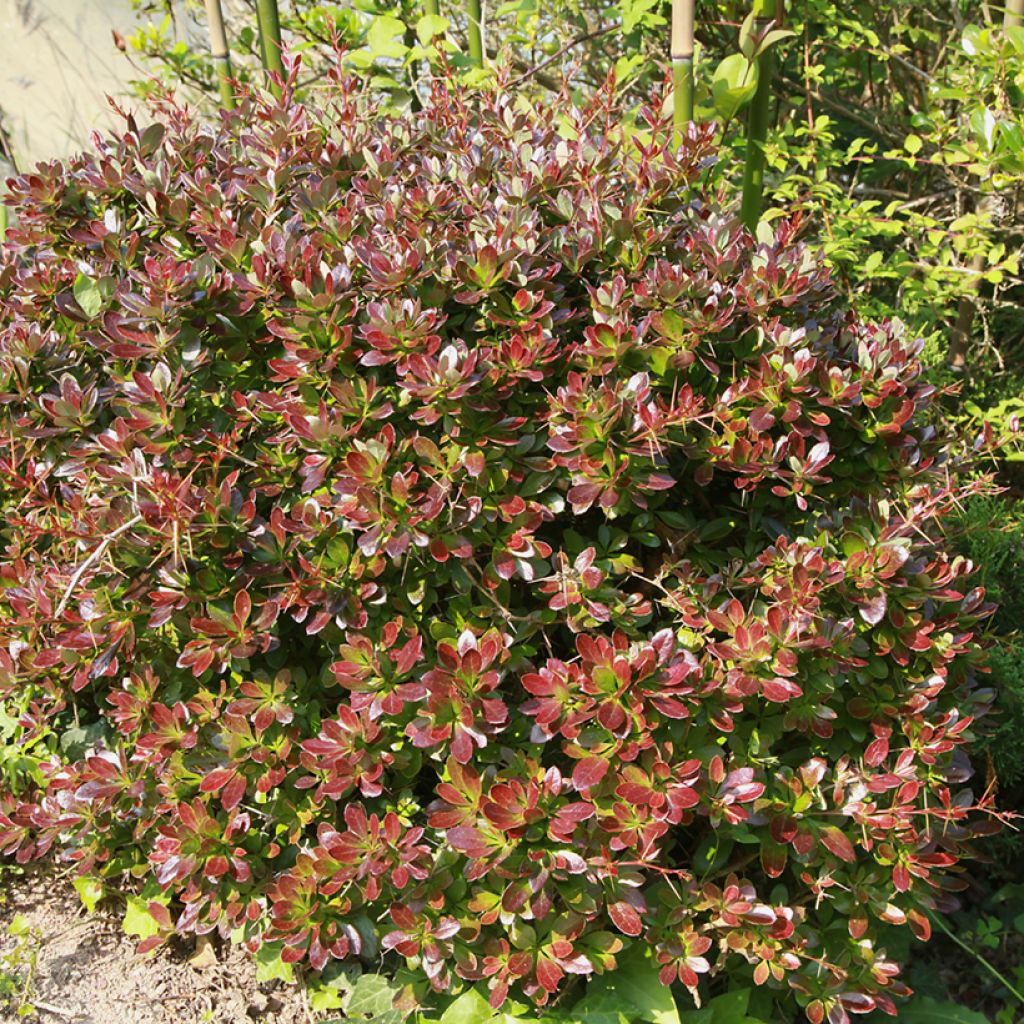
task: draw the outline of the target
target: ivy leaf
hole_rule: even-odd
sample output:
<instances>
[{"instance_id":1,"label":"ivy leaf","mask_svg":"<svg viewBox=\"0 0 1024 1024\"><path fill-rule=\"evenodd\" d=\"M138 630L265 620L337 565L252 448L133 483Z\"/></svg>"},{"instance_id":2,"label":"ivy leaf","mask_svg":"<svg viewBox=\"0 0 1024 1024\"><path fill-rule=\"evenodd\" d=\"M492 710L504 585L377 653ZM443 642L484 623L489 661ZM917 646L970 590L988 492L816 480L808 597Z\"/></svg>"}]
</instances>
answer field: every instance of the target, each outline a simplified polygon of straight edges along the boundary
<instances>
[{"instance_id":1,"label":"ivy leaf","mask_svg":"<svg viewBox=\"0 0 1024 1024\"><path fill-rule=\"evenodd\" d=\"M900 1024L988 1024L988 1018L978 1012L952 1002L939 1002L927 997L917 997L900 1009Z\"/></svg>"},{"instance_id":2,"label":"ivy leaf","mask_svg":"<svg viewBox=\"0 0 1024 1024\"><path fill-rule=\"evenodd\" d=\"M471 988L462 994L445 1010L440 1019L440 1024L483 1024L495 1017L495 1011L484 997L475 988Z\"/></svg>"},{"instance_id":3,"label":"ivy leaf","mask_svg":"<svg viewBox=\"0 0 1024 1024\"><path fill-rule=\"evenodd\" d=\"M635 946L618 959L618 968L613 972L596 977L588 986L587 997L614 997L620 1007L632 1007L636 1010L635 1019L656 1024L680 1024L679 1012L669 987L661 983L658 967L643 946Z\"/></svg>"},{"instance_id":4,"label":"ivy leaf","mask_svg":"<svg viewBox=\"0 0 1024 1024\"><path fill-rule=\"evenodd\" d=\"M278 942L263 942L254 956L257 982L262 983L278 980L289 983L293 980L293 965L284 962L280 955L284 943Z\"/></svg>"},{"instance_id":5,"label":"ivy leaf","mask_svg":"<svg viewBox=\"0 0 1024 1024\"><path fill-rule=\"evenodd\" d=\"M393 1005L397 991L394 985L384 976L375 974L364 974L358 979L344 1008L345 1016L343 1021L360 1020L370 1020L377 1024L401 1024L408 1014Z\"/></svg>"},{"instance_id":6,"label":"ivy leaf","mask_svg":"<svg viewBox=\"0 0 1024 1024\"><path fill-rule=\"evenodd\" d=\"M79 877L74 879L72 884L87 911L92 914L104 894L104 887L100 880L90 877Z\"/></svg>"},{"instance_id":7,"label":"ivy leaf","mask_svg":"<svg viewBox=\"0 0 1024 1024\"><path fill-rule=\"evenodd\" d=\"M634 1024L639 1018L637 1009L623 1000L618 994L611 992L591 992L595 985L592 981L587 993L561 1020L561 1024Z\"/></svg>"},{"instance_id":8,"label":"ivy leaf","mask_svg":"<svg viewBox=\"0 0 1024 1024\"><path fill-rule=\"evenodd\" d=\"M680 1015L681 1024L766 1024L759 1019L749 1016L748 1011L751 989L738 989L720 995L711 1000L702 1008L686 1012Z\"/></svg>"},{"instance_id":9,"label":"ivy leaf","mask_svg":"<svg viewBox=\"0 0 1024 1024\"><path fill-rule=\"evenodd\" d=\"M137 895L129 895L122 927L127 935L137 937L140 941L156 936L159 932L159 925L150 912L148 904L155 901L166 905L167 897L153 901Z\"/></svg>"}]
</instances>

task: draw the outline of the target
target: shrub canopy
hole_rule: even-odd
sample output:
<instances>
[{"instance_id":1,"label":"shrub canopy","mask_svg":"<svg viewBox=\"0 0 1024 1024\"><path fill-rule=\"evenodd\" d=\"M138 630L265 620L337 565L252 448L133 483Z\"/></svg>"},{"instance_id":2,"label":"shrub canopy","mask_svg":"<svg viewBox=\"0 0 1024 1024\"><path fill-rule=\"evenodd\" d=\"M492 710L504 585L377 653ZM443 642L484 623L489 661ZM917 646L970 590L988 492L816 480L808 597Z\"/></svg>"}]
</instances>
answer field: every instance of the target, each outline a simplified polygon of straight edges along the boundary
<instances>
[{"instance_id":1,"label":"shrub canopy","mask_svg":"<svg viewBox=\"0 0 1024 1024\"><path fill-rule=\"evenodd\" d=\"M789 221L755 241L701 189L713 132L695 126L678 148L654 113L637 134L622 133L613 101L532 109L499 95L468 101L440 85L423 113L380 116L343 80L319 109L255 98L213 127L169 106L160 125L97 142L96 155L26 173L13 184L18 210L0 273L1 508L0 679L6 713L0 848L24 861L54 849L88 875L138 878L159 934L230 932L322 969L333 958L411 958L439 992L477 981L496 1007L511 993L543 1004L635 947L656 960L663 981L712 992L721 973L794 997L814 1022L892 1005L902 986L878 939L887 924L928 932L928 908L947 909L974 803L963 745L986 696L974 687L978 625L988 610L964 560L946 552L941 517L958 498L946 440L929 424L917 348L895 323L866 324L837 304L829 278Z\"/></svg>"}]
</instances>

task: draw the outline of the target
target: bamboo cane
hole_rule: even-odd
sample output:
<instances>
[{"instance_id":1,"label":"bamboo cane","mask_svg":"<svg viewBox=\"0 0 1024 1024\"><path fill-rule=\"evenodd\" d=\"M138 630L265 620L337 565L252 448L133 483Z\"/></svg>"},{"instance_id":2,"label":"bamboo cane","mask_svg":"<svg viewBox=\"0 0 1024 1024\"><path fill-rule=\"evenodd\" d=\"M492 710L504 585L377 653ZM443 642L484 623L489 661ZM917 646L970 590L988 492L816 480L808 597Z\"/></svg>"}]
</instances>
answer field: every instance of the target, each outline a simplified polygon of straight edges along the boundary
<instances>
[{"instance_id":1,"label":"bamboo cane","mask_svg":"<svg viewBox=\"0 0 1024 1024\"><path fill-rule=\"evenodd\" d=\"M467 0L466 7L468 25L467 29L470 61L477 67L484 67L484 53L482 23L482 0Z\"/></svg>"},{"instance_id":2,"label":"bamboo cane","mask_svg":"<svg viewBox=\"0 0 1024 1024\"><path fill-rule=\"evenodd\" d=\"M766 160L765 147L769 125L775 63L772 48L768 47L757 57L758 73L758 84L749 108L747 132L747 147L744 171L740 216L743 223L752 231L756 228L762 211L764 175ZM782 0L774 0L755 0L755 33L759 37L765 34L773 20L777 28L782 22Z\"/></svg>"},{"instance_id":3,"label":"bamboo cane","mask_svg":"<svg viewBox=\"0 0 1024 1024\"><path fill-rule=\"evenodd\" d=\"M681 140L686 124L693 120L694 107L693 96L694 66L694 12L695 0L672 0L671 41L670 45L673 76L673 118L677 142Z\"/></svg>"},{"instance_id":4,"label":"bamboo cane","mask_svg":"<svg viewBox=\"0 0 1024 1024\"><path fill-rule=\"evenodd\" d=\"M235 97L231 82L232 74L230 55L220 0L206 0L206 9L211 49L223 107L229 111L235 108Z\"/></svg>"},{"instance_id":5,"label":"bamboo cane","mask_svg":"<svg viewBox=\"0 0 1024 1024\"><path fill-rule=\"evenodd\" d=\"M282 47L279 16L277 0L257 0L257 13L262 63L269 77L274 72L283 79ZM282 86L271 77L271 89L275 96L280 98L282 94Z\"/></svg>"}]
</instances>

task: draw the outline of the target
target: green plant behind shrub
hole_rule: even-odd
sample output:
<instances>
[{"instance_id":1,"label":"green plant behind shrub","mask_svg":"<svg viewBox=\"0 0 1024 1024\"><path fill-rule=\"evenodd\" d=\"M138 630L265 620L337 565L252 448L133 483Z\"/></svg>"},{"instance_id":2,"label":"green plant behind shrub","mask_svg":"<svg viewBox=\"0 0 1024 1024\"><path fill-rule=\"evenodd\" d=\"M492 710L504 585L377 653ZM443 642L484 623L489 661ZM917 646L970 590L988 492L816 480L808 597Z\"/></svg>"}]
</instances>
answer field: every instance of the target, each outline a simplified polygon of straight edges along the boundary
<instances>
[{"instance_id":1,"label":"green plant behind shrub","mask_svg":"<svg viewBox=\"0 0 1024 1024\"><path fill-rule=\"evenodd\" d=\"M87 875L138 880L131 924L148 950L174 934L221 932L290 962L415 965L400 1006L440 1009L469 986L493 1007L534 1002L556 1015L591 977L587 1000L644 971L694 995L757 987L815 1023L881 1007L906 990L875 938L880 922L929 933L929 913L949 909L963 842L979 831L963 746L971 736L980 622L990 609L945 538L942 519L962 496L944 436L928 424L918 348L895 323L865 324L837 304L828 275L788 221L758 242L701 190L713 153L709 130L692 127L676 149L671 123L648 111L644 133L626 137L614 101L532 108L499 95L471 101L439 85L422 115L376 115L351 81L336 82L323 109L246 98L214 128L166 106L162 124L102 142L94 156L37 170L14 183L18 215L0 269L0 536L0 688L20 716L10 743L36 752L37 772L7 774L0 809L0 849L22 861L54 851Z\"/></svg>"}]
</instances>

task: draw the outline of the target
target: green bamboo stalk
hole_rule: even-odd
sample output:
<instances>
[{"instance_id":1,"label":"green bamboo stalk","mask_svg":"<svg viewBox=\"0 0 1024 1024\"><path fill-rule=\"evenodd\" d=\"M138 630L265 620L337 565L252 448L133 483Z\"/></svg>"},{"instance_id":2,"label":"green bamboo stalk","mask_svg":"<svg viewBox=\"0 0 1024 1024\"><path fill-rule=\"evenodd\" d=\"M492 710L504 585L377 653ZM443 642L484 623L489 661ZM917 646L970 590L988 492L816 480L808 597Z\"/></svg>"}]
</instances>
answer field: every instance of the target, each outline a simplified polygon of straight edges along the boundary
<instances>
[{"instance_id":1,"label":"green bamboo stalk","mask_svg":"<svg viewBox=\"0 0 1024 1024\"><path fill-rule=\"evenodd\" d=\"M964 373L967 369L967 352L973 332L973 328L982 281L982 276L987 264L985 252L979 252L973 259L969 267L974 276L968 292L961 297L958 303L957 315L951 334L948 356L950 366L955 370ZM1024 19L1024 0L1006 0L1003 19L1003 29L1019 27ZM983 213L990 212L992 205L991 195L983 195L978 204L978 212Z\"/></svg>"},{"instance_id":2,"label":"green bamboo stalk","mask_svg":"<svg viewBox=\"0 0 1024 1024\"><path fill-rule=\"evenodd\" d=\"M694 72L694 0L672 0L671 51L673 78L673 119L677 142L681 140L686 125L693 120L694 108L693 94Z\"/></svg>"},{"instance_id":3,"label":"green bamboo stalk","mask_svg":"<svg viewBox=\"0 0 1024 1024\"><path fill-rule=\"evenodd\" d=\"M277 0L257 0L257 13L262 63L267 74L276 73L283 78L282 47L279 16ZM271 79L271 90L278 99L282 96L282 87Z\"/></svg>"},{"instance_id":4,"label":"green bamboo stalk","mask_svg":"<svg viewBox=\"0 0 1024 1024\"><path fill-rule=\"evenodd\" d=\"M484 52L482 26L482 0L466 0L466 8L468 25L467 29L468 33L469 54L471 62L477 67L484 67Z\"/></svg>"},{"instance_id":5,"label":"green bamboo stalk","mask_svg":"<svg viewBox=\"0 0 1024 1024\"><path fill-rule=\"evenodd\" d=\"M750 231L756 229L762 211L764 174L766 162L765 147L769 125L775 63L773 51L770 46L757 57L758 73L758 85L749 107L747 131L747 146L743 181L740 218ZM757 37L763 35L773 21L778 28L782 21L782 0L755 0L755 12L754 30Z\"/></svg>"},{"instance_id":6,"label":"green bamboo stalk","mask_svg":"<svg viewBox=\"0 0 1024 1024\"><path fill-rule=\"evenodd\" d=\"M230 55L220 0L206 0L206 9L211 49L223 107L228 111L235 108L235 97L231 82L232 74Z\"/></svg>"}]
</instances>

